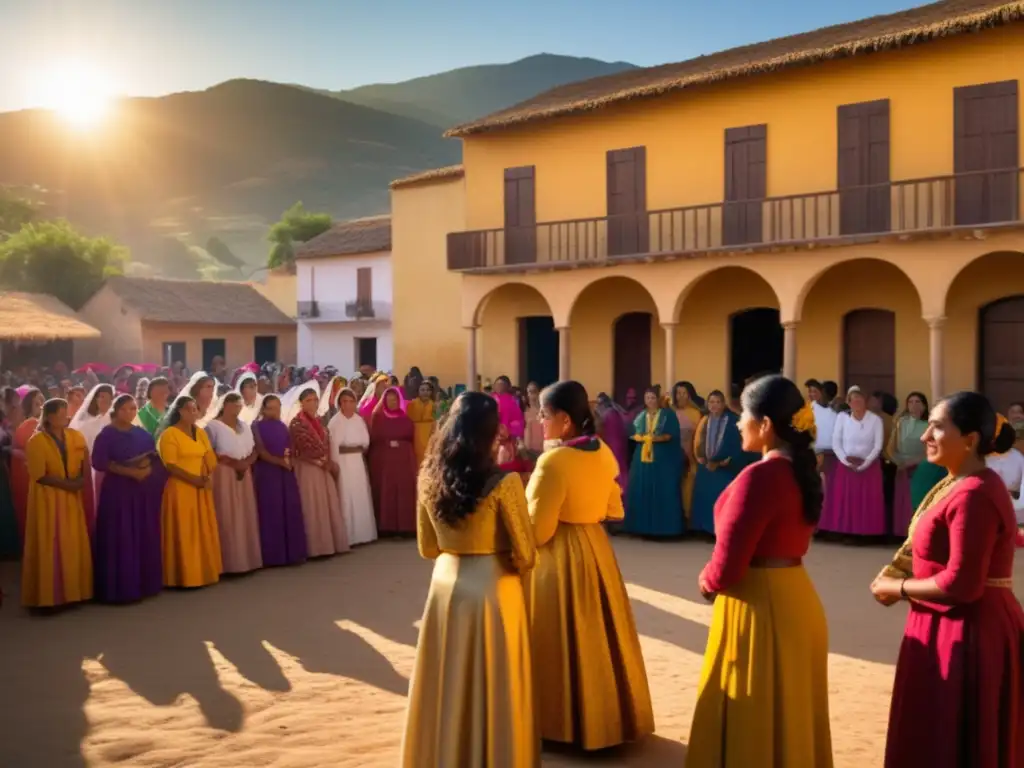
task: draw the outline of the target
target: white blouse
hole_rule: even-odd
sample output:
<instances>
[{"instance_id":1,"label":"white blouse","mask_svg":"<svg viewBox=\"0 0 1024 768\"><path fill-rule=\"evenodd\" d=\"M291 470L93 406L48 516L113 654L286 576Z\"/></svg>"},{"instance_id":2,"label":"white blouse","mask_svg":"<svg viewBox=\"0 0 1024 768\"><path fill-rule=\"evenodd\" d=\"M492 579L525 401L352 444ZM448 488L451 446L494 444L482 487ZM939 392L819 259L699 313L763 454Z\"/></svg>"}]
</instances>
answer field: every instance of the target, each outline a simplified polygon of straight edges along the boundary
<instances>
[{"instance_id":1,"label":"white blouse","mask_svg":"<svg viewBox=\"0 0 1024 768\"><path fill-rule=\"evenodd\" d=\"M838 413L830 407L814 402L811 407L815 419L816 437L814 448L816 453L833 450L833 434Z\"/></svg>"},{"instance_id":2,"label":"white blouse","mask_svg":"<svg viewBox=\"0 0 1024 768\"><path fill-rule=\"evenodd\" d=\"M1020 495L1024 485L1024 455L1015 448L1006 453L1001 455L990 455L986 457L986 465L1001 477L1009 492ZM1024 524L1024 499L1011 497L1016 514L1018 524Z\"/></svg>"},{"instance_id":3,"label":"white blouse","mask_svg":"<svg viewBox=\"0 0 1024 768\"><path fill-rule=\"evenodd\" d=\"M215 454L226 456L232 459L241 460L248 458L254 449L254 440L250 426L240 419L237 423L237 428L233 429L217 419L211 421L204 427Z\"/></svg>"},{"instance_id":4,"label":"white blouse","mask_svg":"<svg viewBox=\"0 0 1024 768\"><path fill-rule=\"evenodd\" d=\"M861 458L863 462L856 470L863 471L878 459L883 447L884 437L884 426L881 418L868 410L859 421L850 414L845 412L837 414L832 439L832 449L839 460L848 467L850 458Z\"/></svg>"}]
</instances>

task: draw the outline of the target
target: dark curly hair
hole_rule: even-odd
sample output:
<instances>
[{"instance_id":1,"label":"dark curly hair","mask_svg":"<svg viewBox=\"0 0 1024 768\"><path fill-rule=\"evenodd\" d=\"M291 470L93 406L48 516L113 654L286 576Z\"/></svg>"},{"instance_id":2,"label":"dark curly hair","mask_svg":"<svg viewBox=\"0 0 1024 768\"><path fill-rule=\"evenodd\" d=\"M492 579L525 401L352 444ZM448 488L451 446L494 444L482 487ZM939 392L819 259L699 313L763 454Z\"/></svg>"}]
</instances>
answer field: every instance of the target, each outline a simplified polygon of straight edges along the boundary
<instances>
[{"instance_id":1,"label":"dark curly hair","mask_svg":"<svg viewBox=\"0 0 1024 768\"><path fill-rule=\"evenodd\" d=\"M780 375L772 375L756 379L744 389L741 398L743 409L758 419L769 418L782 448L788 452L796 481L800 489L803 502L803 515L808 524L816 525L820 518L823 500L822 484L813 447L814 440L811 432L799 432L791 424L793 418L805 405L802 393L794 382Z\"/></svg>"},{"instance_id":2,"label":"dark curly hair","mask_svg":"<svg viewBox=\"0 0 1024 768\"><path fill-rule=\"evenodd\" d=\"M977 452L981 457L994 453L999 454L1009 451L1015 443L1016 434L1013 426L1007 422L1003 423L997 433L997 415L989 400L984 395L971 391L960 391L940 401L945 407L949 419L963 435L978 433L979 437Z\"/></svg>"},{"instance_id":3,"label":"dark curly hair","mask_svg":"<svg viewBox=\"0 0 1024 768\"><path fill-rule=\"evenodd\" d=\"M464 392L457 397L446 418L431 440L420 477L420 499L440 522L453 527L473 512L497 470L493 448L498 434L499 418L497 404L494 398L479 392Z\"/></svg>"}]
</instances>

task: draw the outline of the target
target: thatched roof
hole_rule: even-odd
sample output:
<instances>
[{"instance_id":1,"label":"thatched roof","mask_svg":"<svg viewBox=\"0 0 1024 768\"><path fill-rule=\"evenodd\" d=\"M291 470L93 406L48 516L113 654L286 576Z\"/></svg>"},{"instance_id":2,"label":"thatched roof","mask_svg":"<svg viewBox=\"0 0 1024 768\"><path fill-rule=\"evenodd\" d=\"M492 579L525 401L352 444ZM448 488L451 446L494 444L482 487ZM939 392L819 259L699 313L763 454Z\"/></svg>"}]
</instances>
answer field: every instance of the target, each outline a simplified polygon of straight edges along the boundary
<instances>
[{"instance_id":1,"label":"thatched roof","mask_svg":"<svg viewBox=\"0 0 1024 768\"><path fill-rule=\"evenodd\" d=\"M443 180L452 180L464 177L464 167L460 164L425 171L414 174L392 181L390 187L392 190L411 187Z\"/></svg>"},{"instance_id":2,"label":"thatched roof","mask_svg":"<svg viewBox=\"0 0 1024 768\"><path fill-rule=\"evenodd\" d=\"M619 102L657 96L695 86L912 45L1021 21L1024 16L1024 0L943 0L932 4L889 15L884 15L706 55L680 63L633 70L558 87L519 104L449 130L445 136L460 137L553 117L591 111Z\"/></svg>"},{"instance_id":3,"label":"thatched roof","mask_svg":"<svg viewBox=\"0 0 1024 768\"><path fill-rule=\"evenodd\" d=\"M378 216L352 220L335 224L331 229L299 246L295 251L296 259L314 258L387 251L391 250L391 216Z\"/></svg>"},{"instance_id":4,"label":"thatched roof","mask_svg":"<svg viewBox=\"0 0 1024 768\"><path fill-rule=\"evenodd\" d=\"M0 290L0 340L39 343L61 340L77 340L99 338L101 332L82 321L73 310L56 298L46 294L29 293Z\"/></svg>"},{"instance_id":5,"label":"thatched roof","mask_svg":"<svg viewBox=\"0 0 1024 768\"><path fill-rule=\"evenodd\" d=\"M243 325L294 325L295 321L287 316L250 284L241 282L175 280L158 278L117 276L106 280L106 286L145 321L188 324Z\"/></svg>"}]
</instances>

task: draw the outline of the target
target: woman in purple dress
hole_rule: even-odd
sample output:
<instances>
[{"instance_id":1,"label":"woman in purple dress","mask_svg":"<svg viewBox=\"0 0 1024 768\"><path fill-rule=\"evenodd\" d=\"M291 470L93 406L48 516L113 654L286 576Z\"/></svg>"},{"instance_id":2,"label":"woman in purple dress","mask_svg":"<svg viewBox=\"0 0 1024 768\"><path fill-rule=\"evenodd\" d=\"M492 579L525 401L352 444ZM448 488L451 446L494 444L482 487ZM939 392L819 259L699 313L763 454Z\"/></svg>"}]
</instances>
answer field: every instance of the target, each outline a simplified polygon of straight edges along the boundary
<instances>
[{"instance_id":1,"label":"woman in purple dress","mask_svg":"<svg viewBox=\"0 0 1024 768\"><path fill-rule=\"evenodd\" d=\"M281 402L277 395L269 394L263 397L258 418L252 426L258 457L253 469L263 562L264 567L288 565L304 562L307 557L307 541L298 485L292 469L290 454L290 436L288 428L281 420Z\"/></svg>"},{"instance_id":2,"label":"woman in purple dress","mask_svg":"<svg viewBox=\"0 0 1024 768\"><path fill-rule=\"evenodd\" d=\"M115 399L111 408L111 422L100 431L94 442L91 459L93 469L104 474L97 505L94 544L95 597L98 601L112 603L134 602L159 593L162 587L161 504L167 474L157 455L153 437L144 429L133 424L138 410L131 395L123 394Z\"/></svg>"},{"instance_id":3,"label":"woman in purple dress","mask_svg":"<svg viewBox=\"0 0 1024 768\"><path fill-rule=\"evenodd\" d=\"M628 434L623 412L611 399L606 393L600 393L597 398L595 407L599 429L599 436L611 449L619 465L619 473L617 481L623 493L626 494L629 472Z\"/></svg>"}]
</instances>

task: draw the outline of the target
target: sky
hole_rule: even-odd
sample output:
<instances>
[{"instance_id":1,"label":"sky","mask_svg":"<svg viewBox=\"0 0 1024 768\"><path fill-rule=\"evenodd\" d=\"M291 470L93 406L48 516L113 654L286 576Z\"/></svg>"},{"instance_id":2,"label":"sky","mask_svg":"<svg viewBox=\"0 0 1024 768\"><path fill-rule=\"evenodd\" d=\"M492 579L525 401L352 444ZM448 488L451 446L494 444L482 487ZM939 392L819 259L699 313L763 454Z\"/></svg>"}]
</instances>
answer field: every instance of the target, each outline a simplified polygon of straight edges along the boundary
<instances>
[{"instance_id":1,"label":"sky","mask_svg":"<svg viewBox=\"0 0 1024 768\"><path fill-rule=\"evenodd\" d=\"M823 0L516 0L508 3L491 0L0 0L0 111L48 105L56 78L67 89L76 87L76 71L118 95L155 96L186 90L200 90L232 78L247 77L337 90L375 82L393 82L474 64L507 62L542 52L652 65L683 60L706 53L922 4L920 0L860 0L854 4Z\"/></svg>"}]
</instances>

